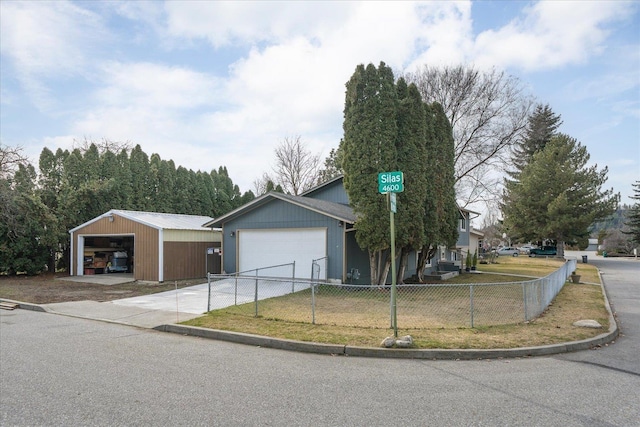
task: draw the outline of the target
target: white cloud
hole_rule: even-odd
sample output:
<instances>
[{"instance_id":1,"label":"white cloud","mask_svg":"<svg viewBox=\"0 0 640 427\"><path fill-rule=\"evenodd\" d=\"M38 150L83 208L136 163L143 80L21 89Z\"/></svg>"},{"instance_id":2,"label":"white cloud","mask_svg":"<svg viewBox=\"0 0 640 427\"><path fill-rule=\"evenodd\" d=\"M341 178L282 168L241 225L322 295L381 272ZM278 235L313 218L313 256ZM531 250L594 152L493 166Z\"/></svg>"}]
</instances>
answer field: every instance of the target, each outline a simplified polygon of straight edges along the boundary
<instances>
[{"instance_id":1,"label":"white cloud","mask_svg":"<svg viewBox=\"0 0 640 427\"><path fill-rule=\"evenodd\" d=\"M418 45L418 55L412 62L408 68L412 71L426 63L432 66L443 65L455 65L466 62L472 48L472 33L471 2L455 2L437 3L433 2L417 8L422 18L421 30L423 35Z\"/></svg>"},{"instance_id":2,"label":"white cloud","mask_svg":"<svg viewBox=\"0 0 640 427\"><path fill-rule=\"evenodd\" d=\"M112 107L127 107L131 106L148 108L155 111L171 108L188 110L207 105L211 106L221 102L220 83L215 77L193 71L186 68L175 66L167 66L150 63L129 63L109 62L103 67L104 87L97 91L96 98L100 105Z\"/></svg>"},{"instance_id":3,"label":"white cloud","mask_svg":"<svg viewBox=\"0 0 640 427\"><path fill-rule=\"evenodd\" d=\"M91 43L98 39L106 37L100 17L67 1L55 2L1 2L0 24L1 52L5 60L10 59L15 71L16 78L20 80L26 91L41 108L48 108L51 103L49 85L44 81L53 77L70 77L84 74L87 63L87 54L91 49Z\"/></svg>"},{"instance_id":4,"label":"white cloud","mask_svg":"<svg viewBox=\"0 0 640 427\"><path fill-rule=\"evenodd\" d=\"M607 46L605 42L609 33L605 25L626 18L633 3L599 1L585 2L559 1L541 1L525 9L525 17L515 19L505 26L496 30L488 30L478 35L475 41L474 52L475 62L480 65L494 65L505 68L513 66L529 71L552 69L586 62L591 56L600 54Z\"/></svg>"},{"instance_id":5,"label":"white cloud","mask_svg":"<svg viewBox=\"0 0 640 427\"><path fill-rule=\"evenodd\" d=\"M231 44L254 44L265 41L275 43L286 40L293 35L315 36L325 31L327 26L335 28L341 26L350 9L356 7L353 3L345 2L326 3L318 2L251 2L219 1L213 2L193 1L165 2L165 8L169 33L179 37L194 38L206 38L215 48Z\"/></svg>"}]
</instances>

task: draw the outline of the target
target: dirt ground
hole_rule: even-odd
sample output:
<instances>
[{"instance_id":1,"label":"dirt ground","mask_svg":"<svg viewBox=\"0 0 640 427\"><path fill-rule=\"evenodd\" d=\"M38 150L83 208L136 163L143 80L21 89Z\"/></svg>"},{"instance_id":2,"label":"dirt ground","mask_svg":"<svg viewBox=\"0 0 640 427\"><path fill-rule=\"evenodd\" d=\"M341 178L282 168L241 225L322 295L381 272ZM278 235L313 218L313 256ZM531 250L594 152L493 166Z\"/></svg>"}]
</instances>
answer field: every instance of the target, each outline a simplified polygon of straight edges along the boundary
<instances>
[{"instance_id":1,"label":"dirt ground","mask_svg":"<svg viewBox=\"0 0 640 427\"><path fill-rule=\"evenodd\" d=\"M89 300L101 302L161 292L177 288L175 282L153 283L142 283L134 282L116 285L106 285L60 280L64 275L55 275L50 274L35 276L0 276L0 298L37 304ZM177 281L177 287L180 288L205 283L207 279L195 279L191 280Z\"/></svg>"}]
</instances>

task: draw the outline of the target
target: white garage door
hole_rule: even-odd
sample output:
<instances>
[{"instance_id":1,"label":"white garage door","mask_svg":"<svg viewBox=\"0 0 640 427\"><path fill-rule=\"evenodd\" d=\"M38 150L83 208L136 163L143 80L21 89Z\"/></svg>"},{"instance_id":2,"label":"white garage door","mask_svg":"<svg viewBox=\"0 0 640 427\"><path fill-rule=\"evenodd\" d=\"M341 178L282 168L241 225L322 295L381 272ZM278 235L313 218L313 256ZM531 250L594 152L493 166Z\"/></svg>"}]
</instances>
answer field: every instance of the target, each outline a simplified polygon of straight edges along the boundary
<instances>
[{"instance_id":1,"label":"white garage door","mask_svg":"<svg viewBox=\"0 0 640 427\"><path fill-rule=\"evenodd\" d=\"M327 233L326 228L306 228L304 229L272 229L250 230L238 230L238 246L239 268L241 272L295 262L295 278L311 278L312 261L326 257L327 251ZM258 274L262 276L281 277L291 277L292 267L277 268L260 270ZM326 279L325 262L320 262L320 278Z\"/></svg>"}]
</instances>

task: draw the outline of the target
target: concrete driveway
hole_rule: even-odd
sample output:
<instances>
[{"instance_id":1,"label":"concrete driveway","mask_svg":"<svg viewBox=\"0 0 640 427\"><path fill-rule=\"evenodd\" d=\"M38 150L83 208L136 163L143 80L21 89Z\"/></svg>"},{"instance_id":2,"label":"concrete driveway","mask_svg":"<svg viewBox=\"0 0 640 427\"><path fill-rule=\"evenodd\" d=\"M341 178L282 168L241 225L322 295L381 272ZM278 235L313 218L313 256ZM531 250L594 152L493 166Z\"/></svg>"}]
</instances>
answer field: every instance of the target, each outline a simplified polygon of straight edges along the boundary
<instances>
[{"instance_id":1,"label":"concrete driveway","mask_svg":"<svg viewBox=\"0 0 640 427\"><path fill-rule=\"evenodd\" d=\"M55 280L60 280L72 282L88 283L92 283L104 285L114 285L135 282L134 275L131 273L111 273L109 274L83 275L81 276L67 276L58 278Z\"/></svg>"},{"instance_id":2,"label":"concrete driveway","mask_svg":"<svg viewBox=\"0 0 640 427\"><path fill-rule=\"evenodd\" d=\"M217 281L211 283L210 296L208 283L144 296L133 297L112 301L112 304L124 306L132 306L141 308L197 314L203 314L210 310L218 309L238 304L248 303L254 301L257 295L258 300L285 295L292 292L292 285L290 281L281 281L277 279L265 279L243 278L236 280L230 278ZM295 283L295 292L309 288L307 283Z\"/></svg>"}]
</instances>

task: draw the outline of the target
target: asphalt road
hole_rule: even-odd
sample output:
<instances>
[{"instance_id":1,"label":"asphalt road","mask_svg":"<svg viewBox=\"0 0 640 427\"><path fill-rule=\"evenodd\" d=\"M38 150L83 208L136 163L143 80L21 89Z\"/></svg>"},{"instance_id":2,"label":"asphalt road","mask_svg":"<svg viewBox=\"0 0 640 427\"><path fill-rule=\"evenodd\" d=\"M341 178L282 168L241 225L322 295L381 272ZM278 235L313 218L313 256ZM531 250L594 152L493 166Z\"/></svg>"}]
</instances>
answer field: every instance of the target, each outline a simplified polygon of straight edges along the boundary
<instances>
[{"instance_id":1,"label":"asphalt road","mask_svg":"<svg viewBox=\"0 0 640 427\"><path fill-rule=\"evenodd\" d=\"M560 356L503 360L453 361L403 360L337 357L282 351L202 339L101 322L23 310L0 311L0 426L40 426L208 425L331 426L423 425L438 426L640 426L639 288L640 262L603 259L591 261L603 270L608 292L622 325L623 336L608 347Z\"/></svg>"}]
</instances>

